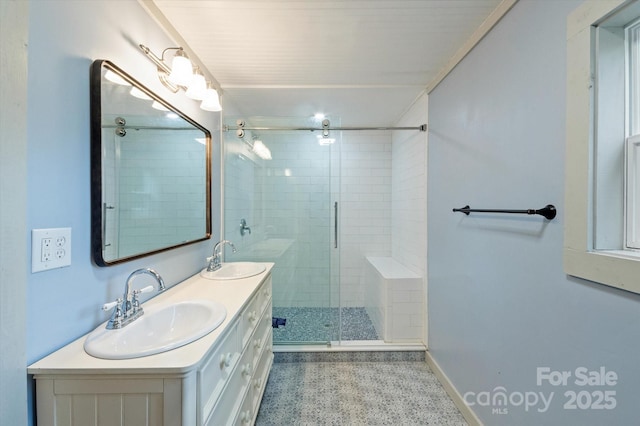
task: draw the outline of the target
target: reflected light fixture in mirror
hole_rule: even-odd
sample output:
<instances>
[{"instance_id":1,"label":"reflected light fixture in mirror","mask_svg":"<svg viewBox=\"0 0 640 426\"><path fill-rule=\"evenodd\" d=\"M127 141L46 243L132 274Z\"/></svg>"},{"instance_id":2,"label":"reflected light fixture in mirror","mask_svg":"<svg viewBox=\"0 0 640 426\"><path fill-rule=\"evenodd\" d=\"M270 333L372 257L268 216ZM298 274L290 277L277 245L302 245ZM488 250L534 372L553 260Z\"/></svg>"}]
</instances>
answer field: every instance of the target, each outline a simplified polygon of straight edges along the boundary
<instances>
[{"instance_id":1,"label":"reflected light fixture in mirror","mask_svg":"<svg viewBox=\"0 0 640 426\"><path fill-rule=\"evenodd\" d=\"M116 84L126 86L130 86L132 85L120 76L110 70L108 70L105 74L105 78L110 81Z\"/></svg>"},{"instance_id":2,"label":"reflected light fixture in mirror","mask_svg":"<svg viewBox=\"0 0 640 426\"><path fill-rule=\"evenodd\" d=\"M132 87L129 93L133 96L140 99L152 101L153 99L136 87Z\"/></svg>"},{"instance_id":3,"label":"reflected light fixture in mirror","mask_svg":"<svg viewBox=\"0 0 640 426\"><path fill-rule=\"evenodd\" d=\"M194 66L190 60L182 47L173 47L164 49L161 58L156 55L147 47L140 43L139 47L157 67L158 77L161 82L166 88L176 94L181 88L189 98L202 102L200 107L204 110L209 111L222 111L218 93L211 82L206 80L204 75L198 66ZM164 61L164 54L169 50L177 50L170 68Z\"/></svg>"},{"instance_id":4,"label":"reflected light fixture in mirror","mask_svg":"<svg viewBox=\"0 0 640 426\"><path fill-rule=\"evenodd\" d=\"M151 106L155 109L158 110L167 112L170 110L163 105L159 102L155 100L154 100Z\"/></svg>"},{"instance_id":5,"label":"reflected light fixture in mirror","mask_svg":"<svg viewBox=\"0 0 640 426\"><path fill-rule=\"evenodd\" d=\"M269 148L260 140L254 140L252 149L254 153L264 160L271 160L272 158L271 152Z\"/></svg>"},{"instance_id":6,"label":"reflected light fixture in mirror","mask_svg":"<svg viewBox=\"0 0 640 426\"><path fill-rule=\"evenodd\" d=\"M328 145L335 143L335 138L329 138L328 136L324 136L318 135L317 137L319 145L325 146Z\"/></svg>"}]
</instances>

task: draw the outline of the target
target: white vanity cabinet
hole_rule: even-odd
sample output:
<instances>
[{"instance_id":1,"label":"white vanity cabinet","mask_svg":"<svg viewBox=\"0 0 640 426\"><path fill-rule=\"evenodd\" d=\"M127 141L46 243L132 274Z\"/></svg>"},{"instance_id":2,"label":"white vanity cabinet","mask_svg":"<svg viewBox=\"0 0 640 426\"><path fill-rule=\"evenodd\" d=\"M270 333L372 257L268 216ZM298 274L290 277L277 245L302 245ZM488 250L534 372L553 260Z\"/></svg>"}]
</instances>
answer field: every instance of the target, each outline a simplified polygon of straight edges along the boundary
<instances>
[{"instance_id":1,"label":"white vanity cabinet","mask_svg":"<svg viewBox=\"0 0 640 426\"><path fill-rule=\"evenodd\" d=\"M272 342L271 278L263 285L245 308L236 324L235 333L228 336L228 341L210 357L207 364L198 372L199 410L202 420L197 423L212 426L239 424L244 425L253 424L258 411L264 388L254 384L261 383L267 379L273 361ZM231 350L233 344L236 350ZM222 392L216 390L222 388Z\"/></svg>"},{"instance_id":2,"label":"white vanity cabinet","mask_svg":"<svg viewBox=\"0 0 640 426\"><path fill-rule=\"evenodd\" d=\"M156 355L126 360L102 360L87 355L82 348L83 337L30 366L27 371L33 375L36 382L36 398L37 422L39 426L97 425L101 426L178 425L249 425L254 424L272 363L271 263L267 270L259 276L246 279L222 282L193 277L181 285L192 286L198 297L211 297L227 306L227 317L222 325L207 336L181 348ZM180 293L181 297L188 297L188 288Z\"/></svg>"}]
</instances>

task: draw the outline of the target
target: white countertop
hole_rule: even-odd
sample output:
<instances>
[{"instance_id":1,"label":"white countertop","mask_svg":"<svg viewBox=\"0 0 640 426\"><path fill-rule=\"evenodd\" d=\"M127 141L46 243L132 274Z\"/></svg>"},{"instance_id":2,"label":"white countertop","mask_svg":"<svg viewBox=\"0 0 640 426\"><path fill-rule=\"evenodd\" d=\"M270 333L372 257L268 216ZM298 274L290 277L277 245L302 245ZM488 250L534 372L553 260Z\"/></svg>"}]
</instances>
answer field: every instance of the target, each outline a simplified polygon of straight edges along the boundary
<instances>
[{"instance_id":1,"label":"white countertop","mask_svg":"<svg viewBox=\"0 0 640 426\"><path fill-rule=\"evenodd\" d=\"M111 360L96 358L86 353L83 346L87 334L29 366L27 370L29 374L39 375L60 374L74 375L79 374L104 374L106 369L111 374L152 374L156 373L171 374L184 374L196 367L212 348L218 338L224 334L230 324L240 313L257 289L269 275L274 265L273 263L264 263L266 270L261 274L243 279L218 281L205 279L196 274L143 304L143 308L170 300L175 302L196 299L208 299L223 304L227 310L227 315L223 323L209 334L187 345L162 353L133 359ZM99 326L105 327L106 322Z\"/></svg>"}]
</instances>

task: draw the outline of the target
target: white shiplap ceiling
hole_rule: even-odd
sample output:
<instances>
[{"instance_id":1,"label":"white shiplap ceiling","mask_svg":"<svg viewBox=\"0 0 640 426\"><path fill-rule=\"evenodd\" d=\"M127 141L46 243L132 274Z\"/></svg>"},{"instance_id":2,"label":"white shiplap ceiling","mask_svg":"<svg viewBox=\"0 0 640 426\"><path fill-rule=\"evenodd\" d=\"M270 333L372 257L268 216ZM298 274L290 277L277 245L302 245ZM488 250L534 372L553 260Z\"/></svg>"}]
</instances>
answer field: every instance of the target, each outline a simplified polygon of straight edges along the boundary
<instances>
[{"instance_id":1,"label":"white shiplap ceiling","mask_svg":"<svg viewBox=\"0 0 640 426\"><path fill-rule=\"evenodd\" d=\"M392 126L463 45L500 4L502 0L369 0L365 1L343 0L153 0L154 4L223 89L225 114L239 116L306 117L322 111L343 126Z\"/></svg>"}]
</instances>

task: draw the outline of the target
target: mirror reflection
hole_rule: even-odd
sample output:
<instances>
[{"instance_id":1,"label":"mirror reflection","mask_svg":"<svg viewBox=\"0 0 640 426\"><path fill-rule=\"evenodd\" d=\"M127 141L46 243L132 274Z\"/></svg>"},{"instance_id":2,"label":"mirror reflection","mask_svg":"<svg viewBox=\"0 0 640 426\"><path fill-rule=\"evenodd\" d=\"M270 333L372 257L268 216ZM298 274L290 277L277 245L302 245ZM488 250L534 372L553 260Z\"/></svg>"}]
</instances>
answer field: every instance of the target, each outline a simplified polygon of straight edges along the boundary
<instances>
[{"instance_id":1,"label":"mirror reflection","mask_svg":"<svg viewBox=\"0 0 640 426\"><path fill-rule=\"evenodd\" d=\"M133 259L206 239L210 237L210 162L211 136L209 131L157 96L109 61L100 60L93 63L91 76L92 152L92 250L95 263L104 266Z\"/></svg>"}]
</instances>

